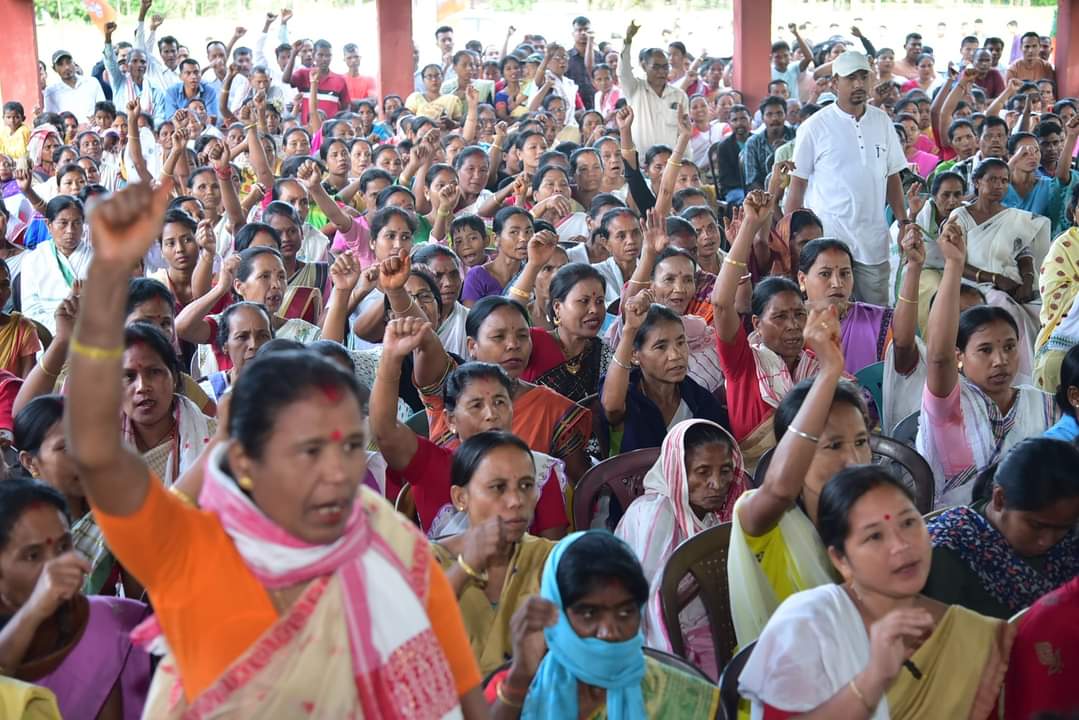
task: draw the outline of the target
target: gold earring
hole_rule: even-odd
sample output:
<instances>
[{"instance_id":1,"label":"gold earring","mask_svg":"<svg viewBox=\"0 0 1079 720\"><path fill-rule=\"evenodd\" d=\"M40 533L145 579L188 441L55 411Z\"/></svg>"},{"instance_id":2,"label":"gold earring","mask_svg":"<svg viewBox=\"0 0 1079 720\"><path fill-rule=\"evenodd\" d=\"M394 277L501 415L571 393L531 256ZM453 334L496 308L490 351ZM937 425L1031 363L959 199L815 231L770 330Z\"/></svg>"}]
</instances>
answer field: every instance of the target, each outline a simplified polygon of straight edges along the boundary
<instances>
[{"instance_id":1,"label":"gold earring","mask_svg":"<svg viewBox=\"0 0 1079 720\"><path fill-rule=\"evenodd\" d=\"M252 479L246 475L242 475L237 481L237 485L242 489L246 491L252 490L254 484Z\"/></svg>"},{"instance_id":2,"label":"gold earring","mask_svg":"<svg viewBox=\"0 0 1079 720\"><path fill-rule=\"evenodd\" d=\"M963 371L963 363L962 361L958 361L957 366L958 371L961 372Z\"/></svg>"}]
</instances>

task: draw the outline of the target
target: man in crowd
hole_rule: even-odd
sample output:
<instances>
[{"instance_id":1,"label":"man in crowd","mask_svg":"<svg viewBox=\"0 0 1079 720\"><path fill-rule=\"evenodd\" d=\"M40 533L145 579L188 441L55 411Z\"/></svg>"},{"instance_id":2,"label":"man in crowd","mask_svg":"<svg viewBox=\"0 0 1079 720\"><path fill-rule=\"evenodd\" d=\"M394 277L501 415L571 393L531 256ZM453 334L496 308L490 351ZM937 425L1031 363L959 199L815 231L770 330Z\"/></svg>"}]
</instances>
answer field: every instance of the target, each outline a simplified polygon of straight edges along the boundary
<instances>
[{"instance_id":1,"label":"man in crowd","mask_svg":"<svg viewBox=\"0 0 1079 720\"><path fill-rule=\"evenodd\" d=\"M146 77L148 62L146 53L140 49L133 49L128 53L127 74L121 69L111 41L116 28L116 23L110 22L106 26L104 57L113 91L113 104L119 109L126 109L128 102L134 99L139 101L141 111L152 116L156 126L166 119L164 94L152 85Z\"/></svg>"},{"instance_id":2,"label":"man in crowd","mask_svg":"<svg viewBox=\"0 0 1079 720\"><path fill-rule=\"evenodd\" d=\"M44 95L44 108L46 112L72 112L82 123L93 116L96 103L106 100L105 95L97 79L84 77L77 72L71 53L65 50L56 50L52 57L52 67L60 79L46 88Z\"/></svg>"},{"instance_id":3,"label":"man in crowd","mask_svg":"<svg viewBox=\"0 0 1079 720\"><path fill-rule=\"evenodd\" d=\"M592 71L595 66L603 63L603 56L594 49L594 39L589 19L580 15L573 20L572 28L574 44L567 54L568 66L565 75L577 84L578 91L585 108L590 108L594 107L595 88L593 84Z\"/></svg>"},{"instance_id":4,"label":"man in crowd","mask_svg":"<svg viewBox=\"0 0 1079 720\"><path fill-rule=\"evenodd\" d=\"M751 119L749 110L743 105L735 105L730 109L728 120L731 132L719 145L717 152L719 164L719 177L720 193L726 203L741 204L746 194L746 179L743 168L744 164L741 159L750 137Z\"/></svg>"},{"instance_id":5,"label":"man in crowd","mask_svg":"<svg viewBox=\"0 0 1079 720\"><path fill-rule=\"evenodd\" d=\"M211 85L201 80L202 73L198 62L191 58L187 58L179 64L181 81L169 88L165 95L165 116L171 118L178 109L186 108L193 101L200 101L205 106L207 115L215 119L219 117L218 95Z\"/></svg>"},{"instance_id":6,"label":"man in crowd","mask_svg":"<svg viewBox=\"0 0 1079 720\"><path fill-rule=\"evenodd\" d=\"M1041 40L1039 34L1031 31L1023 34L1021 44L1022 57L1014 62L1007 70L1007 79L1015 78L1027 81L1036 81L1053 78L1055 74L1052 65L1040 56L1041 48Z\"/></svg>"},{"instance_id":7,"label":"man in crowd","mask_svg":"<svg viewBox=\"0 0 1079 720\"><path fill-rule=\"evenodd\" d=\"M992 54L987 48L978 48L973 55L973 66L977 74L973 83L985 91L987 98L993 99L1000 95L1005 89L1005 82L999 71L993 67Z\"/></svg>"},{"instance_id":8,"label":"man in crowd","mask_svg":"<svg viewBox=\"0 0 1079 720\"><path fill-rule=\"evenodd\" d=\"M145 19L152 5L152 0L141 0L135 35L135 47L146 53L148 62L148 77L150 84L164 94L172 87L181 81L179 65L181 59L179 51L179 43L175 37L168 35L158 40L155 54L153 44L157 29L164 23L164 16L159 14L152 15L149 35L146 34Z\"/></svg>"},{"instance_id":9,"label":"man in crowd","mask_svg":"<svg viewBox=\"0 0 1079 720\"><path fill-rule=\"evenodd\" d=\"M744 153L744 177L747 190L764 189L767 177L772 168L776 148L795 138L795 130L787 125L787 104L784 98L773 95L764 99L760 105L763 130L756 133L746 142Z\"/></svg>"},{"instance_id":10,"label":"man in crowd","mask_svg":"<svg viewBox=\"0 0 1079 720\"><path fill-rule=\"evenodd\" d=\"M833 62L833 81L837 97L836 102L816 113L799 128L794 155L795 168L792 173L786 208L788 212L804 207L813 210L822 221L825 233L846 242L854 255L854 294L865 303L888 305L889 251L890 236L884 213L885 203L889 205L901 227L909 223L899 173L908 166L901 143L889 117L883 110L867 105L870 67L864 54L848 50Z\"/></svg>"},{"instance_id":11,"label":"man in crowd","mask_svg":"<svg viewBox=\"0 0 1079 720\"><path fill-rule=\"evenodd\" d=\"M650 48L642 51L639 59L633 57L631 50L632 42L640 27L636 22L631 22L626 32L624 46L621 54L618 72L623 95L634 112L635 118L632 129L633 139L636 146L642 152L655 145L667 145L673 147L677 141L679 117L688 110L688 99L685 92L667 82L670 68L666 53L659 48ZM639 65L645 72L646 80L636 77L633 72L634 65Z\"/></svg>"},{"instance_id":12,"label":"man in crowd","mask_svg":"<svg viewBox=\"0 0 1079 720\"><path fill-rule=\"evenodd\" d=\"M314 43L314 62L317 69L318 85L312 89L311 78L315 71L305 67L293 70L296 59L302 48L303 41L299 40L293 45L293 52L283 72L283 81L289 83L297 90L303 92L313 92L317 94L317 108L330 117L343 110L349 110L351 101L347 83L344 76L330 70L330 63L332 59L332 45L323 38ZM310 102L305 98L300 101L299 111L302 122L306 124L308 120Z\"/></svg>"},{"instance_id":13,"label":"man in crowd","mask_svg":"<svg viewBox=\"0 0 1079 720\"><path fill-rule=\"evenodd\" d=\"M906 35L904 47L905 53L904 58L896 59L892 70L893 74L908 79L913 79L918 77L917 62L919 57L923 51L923 45L921 33L913 32Z\"/></svg>"},{"instance_id":14,"label":"man in crowd","mask_svg":"<svg viewBox=\"0 0 1079 720\"><path fill-rule=\"evenodd\" d=\"M361 57L357 43L349 43L343 46L344 59L347 71L344 76L349 92L350 99L354 101L368 98L378 99L378 91L377 82L374 77L360 74Z\"/></svg>"}]
</instances>

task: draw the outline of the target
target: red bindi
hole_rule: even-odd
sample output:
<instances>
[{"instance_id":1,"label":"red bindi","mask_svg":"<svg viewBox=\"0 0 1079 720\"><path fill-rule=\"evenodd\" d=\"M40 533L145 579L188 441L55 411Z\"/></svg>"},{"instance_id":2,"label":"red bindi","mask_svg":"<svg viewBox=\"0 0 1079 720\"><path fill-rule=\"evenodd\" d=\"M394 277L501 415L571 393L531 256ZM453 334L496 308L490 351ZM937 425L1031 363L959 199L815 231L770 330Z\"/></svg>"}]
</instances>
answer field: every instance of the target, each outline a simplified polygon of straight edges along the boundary
<instances>
[{"instance_id":1,"label":"red bindi","mask_svg":"<svg viewBox=\"0 0 1079 720\"><path fill-rule=\"evenodd\" d=\"M337 442L343 439L343 435L342 430L336 429L331 432L330 437L331 441Z\"/></svg>"},{"instance_id":2,"label":"red bindi","mask_svg":"<svg viewBox=\"0 0 1079 720\"><path fill-rule=\"evenodd\" d=\"M889 514L885 514L884 516L884 520L887 521L888 521L891 519L891 515Z\"/></svg>"},{"instance_id":3,"label":"red bindi","mask_svg":"<svg viewBox=\"0 0 1079 720\"><path fill-rule=\"evenodd\" d=\"M342 388L336 385L327 384L320 386L320 389L328 400L332 403L338 402L341 398L343 394Z\"/></svg>"}]
</instances>

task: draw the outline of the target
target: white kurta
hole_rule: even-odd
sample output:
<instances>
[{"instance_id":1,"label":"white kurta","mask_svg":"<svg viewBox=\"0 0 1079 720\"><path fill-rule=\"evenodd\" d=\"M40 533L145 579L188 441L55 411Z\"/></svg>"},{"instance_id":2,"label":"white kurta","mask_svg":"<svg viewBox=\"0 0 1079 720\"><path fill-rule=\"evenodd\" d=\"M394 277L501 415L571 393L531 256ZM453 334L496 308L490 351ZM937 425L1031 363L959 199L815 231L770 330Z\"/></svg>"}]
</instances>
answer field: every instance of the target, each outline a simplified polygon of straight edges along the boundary
<instances>
[{"instance_id":1,"label":"white kurta","mask_svg":"<svg viewBox=\"0 0 1079 720\"><path fill-rule=\"evenodd\" d=\"M91 245L85 238L68 258L57 251L52 240L41 243L33 250L25 253L21 270L21 309L25 316L44 325L51 333L55 333L54 313L59 305L71 292L71 285L61 268L65 268L73 279L85 279L92 253Z\"/></svg>"}]
</instances>

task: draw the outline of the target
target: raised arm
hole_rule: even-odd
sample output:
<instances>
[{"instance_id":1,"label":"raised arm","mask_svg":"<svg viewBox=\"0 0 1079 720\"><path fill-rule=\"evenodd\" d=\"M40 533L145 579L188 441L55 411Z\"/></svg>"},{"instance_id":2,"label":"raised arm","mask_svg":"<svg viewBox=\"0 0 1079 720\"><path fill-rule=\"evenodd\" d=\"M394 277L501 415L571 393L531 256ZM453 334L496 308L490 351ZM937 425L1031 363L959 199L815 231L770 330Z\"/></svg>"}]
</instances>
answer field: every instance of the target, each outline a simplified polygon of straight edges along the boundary
<instances>
[{"instance_id":1,"label":"raised arm","mask_svg":"<svg viewBox=\"0 0 1079 720\"><path fill-rule=\"evenodd\" d=\"M199 252L195 268L192 275L191 284L193 299L200 298L210 291L213 284L213 274L214 264L217 257L216 246L216 236L213 229L213 223L206 218L198 222L195 235L195 239Z\"/></svg>"},{"instance_id":2,"label":"raised arm","mask_svg":"<svg viewBox=\"0 0 1079 720\"><path fill-rule=\"evenodd\" d=\"M1073 155L1079 135L1079 114L1073 116L1065 125L1065 136L1063 146L1058 161L1056 176L1059 182L1065 187L1070 184L1071 178L1071 168Z\"/></svg>"},{"instance_id":3,"label":"raised arm","mask_svg":"<svg viewBox=\"0 0 1079 720\"><path fill-rule=\"evenodd\" d=\"M650 287L657 256L669 245L669 239L665 230L665 217L661 215L653 208L647 211L644 222L644 240L641 251L641 255L633 273L622 293L623 302L634 295L641 289Z\"/></svg>"},{"instance_id":4,"label":"raised arm","mask_svg":"<svg viewBox=\"0 0 1079 720\"><path fill-rule=\"evenodd\" d=\"M903 279L892 320L893 343L896 372L907 376L917 366L919 353L915 341L917 326L920 277L925 258L925 251L921 228L915 222L905 226L901 240L901 248L905 261Z\"/></svg>"},{"instance_id":5,"label":"raised arm","mask_svg":"<svg viewBox=\"0 0 1079 720\"><path fill-rule=\"evenodd\" d=\"M151 476L142 458L123 447L118 419L121 409L124 311L132 269L144 256L161 232L172 186L167 181L153 191L147 183L134 184L116 193L93 208L90 214L90 229L95 251L88 270L71 350L65 423L68 452L78 470L80 482L93 506L109 515L125 516L134 513L143 503Z\"/></svg>"},{"instance_id":6,"label":"raised arm","mask_svg":"<svg viewBox=\"0 0 1079 720\"><path fill-rule=\"evenodd\" d=\"M973 82L976 72L973 68L967 68L946 93L942 88L933 99L930 110L932 127L934 135L941 147L951 147L947 137L948 130L953 119L955 109L961 99L967 95Z\"/></svg>"},{"instance_id":7,"label":"raised arm","mask_svg":"<svg viewBox=\"0 0 1079 720\"><path fill-rule=\"evenodd\" d=\"M741 325L741 319L737 311L736 298L739 283L743 275L748 273L748 262L752 247L753 239L763 224L768 223L770 219L770 196L762 191L756 190L748 194L743 204L743 219L727 256L724 260L715 284L711 300L714 307L714 316L713 321L719 338L725 342L731 342L735 337Z\"/></svg>"},{"instance_id":8,"label":"raised arm","mask_svg":"<svg viewBox=\"0 0 1079 720\"><path fill-rule=\"evenodd\" d=\"M75 322L78 314L79 295L73 290L71 294L61 302L54 314L56 331L51 342L39 361L25 378L15 398L11 412L13 418L34 398L54 392L57 380L65 365Z\"/></svg>"},{"instance_id":9,"label":"raised arm","mask_svg":"<svg viewBox=\"0 0 1079 720\"><path fill-rule=\"evenodd\" d=\"M127 112L128 142L126 153L132 163L141 182L149 183L153 181L153 177L146 164L141 141L141 129L139 125L140 108L138 99L132 99L127 104L126 108Z\"/></svg>"},{"instance_id":10,"label":"raised arm","mask_svg":"<svg viewBox=\"0 0 1079 720\"><path fill-rule=\"evenodd\" d=\"M806 471L818 449L818 440L825 428L837 386L844 372L844 359L840 344L841 332L835 306L825 306L812 309L805 327L805 341L820 362L820 368L806 397L786 432L777 445L760 489L738 506L739 520L745 533L752 537L760 537L775 527L784 513L794 506L802 492Z\"/></svg>"},{"instance_id":11,"label":"raised arm","mask_svg":"<svg viewBox=\"0 0 1079 720\"><path fill-rule=\"evenodd\" d=\"M993 100L985 112L987 117L994 117L998 116L1005 106L1008 100L1015 96L1024 83L1020 78L1010 78L1002 93Z\"/></svg>"},{"instance_id":12,"label":"raised arm","mask_svg":"<svg viewBox=\"0 0 1079 720\"><path fill-rule=\"evenodd\" d=\"M665 219L671 212L675 187L692 131L692 126L689 121L688 115L679 111L679 131L673 151L665 166L656 196L655 209L661 219Z\"/></svg>"},{"instance_id":13,"label":"raised arm","mask_svg":"<svg viewBox=\"0 0 1079 720\"><path fill-rule=\"evenodd\" d=\"M526 306L530 303L538 275L550 260L558 244L558 238L556 234L548 230L537 232L530 240L527 249L527 260L524 267L507 290L508 295Z\"/></svg>"},{"instance_id":14,"label":"raised arm","mask_svg":"<svg viewBox=\"0 0 1079 720\"><path fill-rule=\"evenodd\" d=\"M237 253L223 260L219 273L217 282L209 292L184 307L176 318L176 333L179 338L195 344L206 344L212 341L212 329L206 319L210 312L221 299L231 293L234 279L241 259Z\"/></svg>"},{"instance_id":15,"label":"raised arm","mask_svg":"<svg viewBox=\"0 0 1079 720\"><path fill-rule=\"evenodd\" d=\"M383 339L383 350L371 391L369 424L380 451L391 469L402 470L408 466L417 452L418 442L415 433L397 419L398 392L404 358L415 350L421 344L428 333L433 334L431 323L412 317L391 320L387 325Z\"/></svg>"},{"instance_id":16,"label":"raised arm","mask_svg":"<svg viewBox=\"0 0 1079 720\"><path fill-rule=\"evenodd\" d=\"M348 323L348 316L360 299L370 293L377 283L379 269L376 265L361 270L358 262L349 251L345 251L336 258L330 269L330 273L333 286L322 320L321 339L334 340L343 344L347 341Z\"/></svg>"},{"instance_id":17,"label":"raised arm","mask_svg":"<svg viewBox=\"0 0 1079 720\"><path fill-rule=\"evenodd\" d=\"M803 58L799 63L799 72L804 73L813 62L813 53L811 48L808 44L802 37L798 31L797 23L789 23L788 28L794 37L799 48L802 50ZM793 93L798 89L791 89Z\"/></svg>"},{"instance_id":18,"label":"raised arm","mask_svg":"<svg viewBox=\"0 0 1079 720\"><path fill-rule=\"evenodd\" d=\"M246 221L240 202L236 187L232 180L233 170L229 157L228 150L223 142L219 142L214 145L209 154L220 189L223 204L233 232L237 231Z\"/></svg>"},{"instance_id":19,"label":"raised arm","mask_svg":"<svg viewBox=\"0 0 1079 720\"><path fill-rule=\"evenodd\" d=\"M633 74L633 67L637 64L632 56L631 50L632 42L640 27L635 21L631 21L626 30L623 48L620 55L620 60L618 64L619 83L623 91L623 96L636 88L636 79Z\"/></svg>"},{"instance_id":20,"label":"raised arm","mask_svg":"<svg viewBox=\"0 0 1079 720\"><path fill-rule=\"evenodd\" d=\"M109 82L115 94L124 83L124 76L117 61L114 47L112 43L112 36L117 28L117 24L113 21L105 24L105 39L103 51L103 58L106 70L109 77Z\"/></svg>"},{"instance_id":21,"label":"raised arm","mask_svg":"<svg viewBox=\"0 0 1079 720\"><path fill-rule=\"evenodd\" d=\"M307 161L297 169L297 176L307 189L310 199L314 201L319 208L342 234L349 232L352 228L353 220L330 196L322 185L321 172L317 164L312 161Z\"/></svg>"},{"instance_id":22,"label":"raised arm","mask_svg":"<svg viewBox=\"0 0 1079 720\"><path fill-rule=\"evenodd\" d=\"M272 188L275 178L260 135L266 131L266 94L259 90L252 99L252 103L241 108L240 120L245 123L245 132L247 143L249 160L256 176L257 182L267 189Z\"/></svg>"},{"instance_id":23,"label":"raised arm","mask_svg":"<svg viewBox=\"0 0 1079 720\"><path fill-rule=\"evenodd\" d=\"M292 82L292 77L294 65L300 49L302 48L303 42L302 38L293 42L290 54L287 62L282 71L282 82L295 87Z\"/></svg>"},{"instance_id":24,"label":"raised arm","mask_svg":"<svg viewBox=\"0 0 1079 720\"><path fill-rule=\"evenodd\" d=\"M478 113L479 97L478 92L471 82L465 87L466 115L462 130L462 136L466 144L470 145L474 143L476 137L478 126Z\"/></svg>"},{"instance_id":25,"label":"raised arm","mask_svg":"<svg viewBox=\"0 0 1079 720\"><path fill-rule=\"evenodd\" d=\"M943 275L928 317L927 366L927 389L934 397L945 398L950 394L958 382L958 373L956 353L956 342L960 311L960 289L966 256L965 233L957 223L950 221L943 225L937 242L945 261Z\"/></svg>"},{"instance_id":26,"label":"raised arm","mask_svg":"<svg viewBox=\"0 0 1079 720\"><path fill-rule=\"evenodd\" d=\"M626 416L626 401L634 352L634 341L655 297L650 290L644 290L622 303L622 313L624 321L621 337L616 348L603 385L601 397L602 407L610 427L616 428L622 425Z\"/></svg>"}]
</instances>

